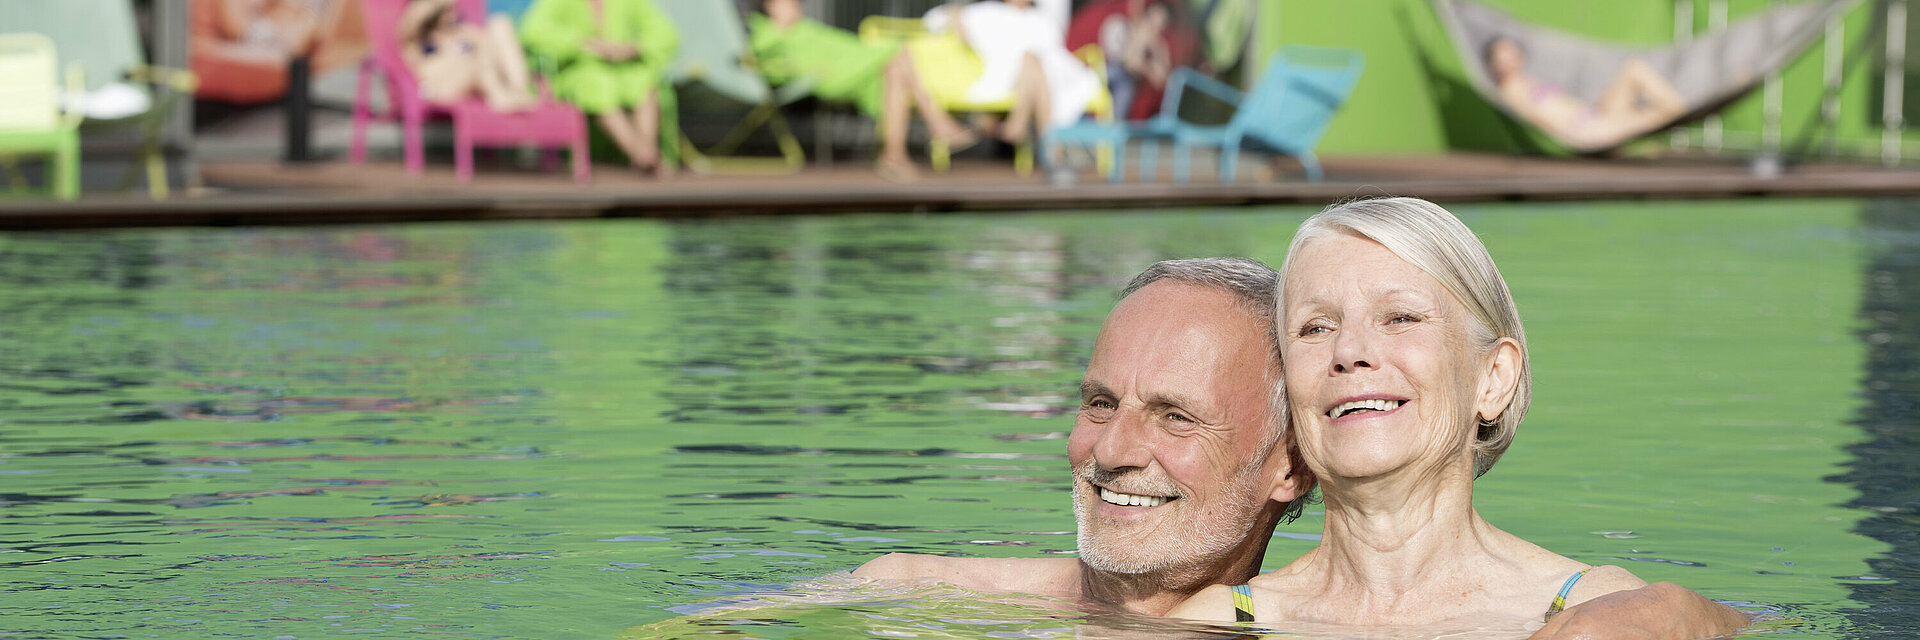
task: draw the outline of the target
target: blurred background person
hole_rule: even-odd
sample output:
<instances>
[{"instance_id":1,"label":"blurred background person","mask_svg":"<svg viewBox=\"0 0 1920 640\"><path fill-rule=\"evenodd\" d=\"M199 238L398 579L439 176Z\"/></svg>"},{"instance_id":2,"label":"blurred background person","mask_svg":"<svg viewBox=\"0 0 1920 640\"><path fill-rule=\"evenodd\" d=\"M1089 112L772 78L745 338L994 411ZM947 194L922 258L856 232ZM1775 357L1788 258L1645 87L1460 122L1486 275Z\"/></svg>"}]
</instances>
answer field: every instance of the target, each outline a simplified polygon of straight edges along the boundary
<instances>
[{"instance_id":1,"label":"blurred background person","mask_svg":"<svg viewBox=\"0 0 1920 640\"><path fill-rule=\"evenodd\" d=\"M592 115L639 172L659 177L671 176L673 167L662 161L659 91L666 81L666 73L678 51L680 35L670 18L651 0L535 0L521 20L520 39L533 54L551 59L557 68L552 81L555 95Z\"/></svg>"},{"instance_id":2,"label":"blurred background person","mask_svg":"<svg viewBox=\"0 0 1920 640\"><path fill-rule=\"evenodd\" d=\"M399 28L402 38L401 56L418 80L422 94L428 101L440 104L453 103L478 94L496 111L520 111L532 108L539 101L531 90L531 78L519 40L511 20L504 15L491 15L483 26L461 20L452 0L412 0L402 13Z\"/></svg>"}]
</instances>

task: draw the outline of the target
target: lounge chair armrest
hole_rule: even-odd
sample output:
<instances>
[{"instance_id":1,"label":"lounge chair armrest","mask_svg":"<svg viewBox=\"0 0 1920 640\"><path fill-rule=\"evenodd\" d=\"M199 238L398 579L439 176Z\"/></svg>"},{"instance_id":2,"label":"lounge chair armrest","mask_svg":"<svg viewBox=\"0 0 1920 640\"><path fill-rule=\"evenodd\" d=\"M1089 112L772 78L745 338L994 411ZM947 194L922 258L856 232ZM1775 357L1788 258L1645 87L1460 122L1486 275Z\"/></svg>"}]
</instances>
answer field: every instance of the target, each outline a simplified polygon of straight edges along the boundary
<instances>
[{"instance_id":1,"label":"lounge chair armrest","mask_svg":"<svg viewBox=\"0 0 1920 640\"><path fill-rule=\"evenodd\" d=\"M1174 107L1176 112L1179 104L1179 98L1183 88L1191 88L1232 105L1237 105L1244 99L1244 92L1227 84L1188 67L1180 67L1172 73L1166 87L1169 102L1166 106Z\"/></svg>"},{"instance_id":2,"label":"lounge chair armrest","mask_svg":"<svg viewBox=\"0 0 1920 640\"><path fill-rule=\"evenodd\" d=\"M127 78L133 81L167 86L183 93L191 93L197 88L199 81L197 74L189 70L148 64L141 64L128 71Z\"/></svg>"}]
</instances>

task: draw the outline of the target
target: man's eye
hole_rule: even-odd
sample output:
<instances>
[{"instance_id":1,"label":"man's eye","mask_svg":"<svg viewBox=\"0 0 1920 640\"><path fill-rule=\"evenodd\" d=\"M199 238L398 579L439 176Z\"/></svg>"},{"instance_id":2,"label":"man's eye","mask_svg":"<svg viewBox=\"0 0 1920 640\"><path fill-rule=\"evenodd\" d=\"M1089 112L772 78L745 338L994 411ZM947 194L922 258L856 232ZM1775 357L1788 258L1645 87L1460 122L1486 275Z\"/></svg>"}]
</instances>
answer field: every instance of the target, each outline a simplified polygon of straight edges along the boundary
<instances>
[{"instance_id":1,"label":"man's eye","mask_svg":"<svg viewBox=\"0 0 1920 640\"><path fill-rule=\"evenodd\" d=\"M1111 410L1115 406L1111 400L1103 398L1096 398L1083 403L1089 408Z\"/></svg>"},{"instance_id":2,"label":"man's eye","mask_svg":"<svg viewBox=\"0 0 1920 640\"><path fill-rule=\"evenodd\" d=\"M1181 422L1190 423L1195 421L1184 414L1177 412L1168 413L1168 419L1175 422Z\"/></svg>"}]
</instances>

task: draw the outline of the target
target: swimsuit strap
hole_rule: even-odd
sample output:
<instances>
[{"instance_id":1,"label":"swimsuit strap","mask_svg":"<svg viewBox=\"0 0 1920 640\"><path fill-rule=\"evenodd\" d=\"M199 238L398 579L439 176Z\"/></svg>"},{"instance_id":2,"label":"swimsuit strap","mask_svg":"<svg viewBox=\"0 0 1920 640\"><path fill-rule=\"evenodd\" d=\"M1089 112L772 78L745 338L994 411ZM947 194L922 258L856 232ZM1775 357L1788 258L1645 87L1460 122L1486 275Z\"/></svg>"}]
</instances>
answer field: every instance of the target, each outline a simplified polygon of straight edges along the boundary
<instances>
[{"instance_id":1,"label":"swimsuit strap","mask_svg":"<svg viewBox=\"0 0 1920 640\"><path fill-rule=\"evenodd\" d=\"M1252 622L1256 620L1253 611L1253 604L1249 586L1244 584L1231 587L1236 616L1236 622Z\"/></svg>"},{"instance_id":2,"label":"swimsuit strap","mask_svg":"<svg viewBox=\"0 0 1920 640\"><path fill-rule=\"evenodd\" d=\"M1568 578L1553 599L1543 619L1548 620L1565 609L1567 596L1576 583L1591 569L1591 567L1572 574Z\"/></svg>"}]
</instances>

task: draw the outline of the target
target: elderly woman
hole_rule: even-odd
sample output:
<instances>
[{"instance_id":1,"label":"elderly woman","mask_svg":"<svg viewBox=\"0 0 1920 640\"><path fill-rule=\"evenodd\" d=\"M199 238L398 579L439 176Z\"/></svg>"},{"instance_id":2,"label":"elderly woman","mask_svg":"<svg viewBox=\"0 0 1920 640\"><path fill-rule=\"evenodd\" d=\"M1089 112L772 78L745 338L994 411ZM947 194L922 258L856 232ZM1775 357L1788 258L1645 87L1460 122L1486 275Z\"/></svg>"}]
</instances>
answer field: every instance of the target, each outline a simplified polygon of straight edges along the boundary
<instances>
[{"instance_id":1,"label":"elderly woman","mask_svg":"<svg viewBox=\"0 0 1920 640\"><path fill-rule=\"evenodd\" d=\"M1235 587L1215 584L1168 613L1191 619L1427 625L1448 621L1523 632L1567 607L1609 593L1647 585L1619 566L1592 566L1553 553L1492 526L1472 506L1473 481L1501 458L1528 407L1530 392L1527 345L1514 301L1492 258L1473 233L1447 211L1425 200L1394 198L1351 202L1330 208L1302 224L1286 254L1277 301L1289 436L1323 489L1326 518L1321 545L1282 568Z\"/></svg>"}]
</instances>

